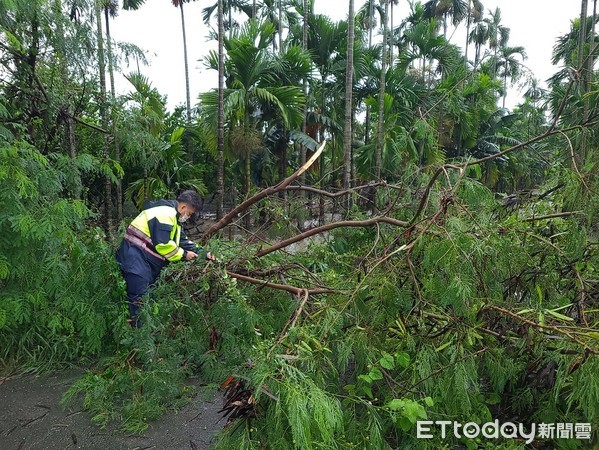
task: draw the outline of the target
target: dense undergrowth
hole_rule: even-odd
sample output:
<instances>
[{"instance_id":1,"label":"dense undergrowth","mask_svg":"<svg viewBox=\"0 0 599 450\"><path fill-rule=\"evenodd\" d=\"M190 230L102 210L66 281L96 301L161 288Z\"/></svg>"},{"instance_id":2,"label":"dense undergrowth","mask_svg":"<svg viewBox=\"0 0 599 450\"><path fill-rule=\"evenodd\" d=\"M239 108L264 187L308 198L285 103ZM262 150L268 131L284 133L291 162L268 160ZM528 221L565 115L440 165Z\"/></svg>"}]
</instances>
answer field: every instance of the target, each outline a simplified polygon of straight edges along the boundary
<instances>
[{"instance_id":1,"label":"dense undergrowth","mask_svg":"<svg viewBox=\"0 0 599 450\"><path fill-rule=\"evenodd\" d=\"M122 312L121 300L124 291L112 253L101 229L91 225L94 215L83 201L70 199L72 175L86 169L85 159L66 162L62 171L52 155L45 156L25 142L0 147L0 272L0 366L5 368L24 367L29 370L40 370L110 351L125 322Z\"/></svg>"}]
</instances>

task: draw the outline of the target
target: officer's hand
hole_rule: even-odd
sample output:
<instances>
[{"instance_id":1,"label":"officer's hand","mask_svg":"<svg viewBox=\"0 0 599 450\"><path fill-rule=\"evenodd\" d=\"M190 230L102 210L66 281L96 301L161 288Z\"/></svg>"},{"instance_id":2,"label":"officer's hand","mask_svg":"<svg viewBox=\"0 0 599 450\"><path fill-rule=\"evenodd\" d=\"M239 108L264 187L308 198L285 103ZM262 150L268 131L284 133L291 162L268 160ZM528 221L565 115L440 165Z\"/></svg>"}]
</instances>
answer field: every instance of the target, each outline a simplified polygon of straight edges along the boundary
<instances>
[{"instance_id":1,"label":"officer's hand","mask_svg":"<svg viewBox=\"0 0 599 450\"><path fill-rule=\"evenodd\" d=\"M216 261L216 257L210 252L209 251L206 255L206 259L210 261Z\"/></svg>"},{"instance_id":2,"label":"officer's hand","mask_svg":"<svg viewBox=\"0 0 599 450\"><path fill-rule=\"evenodd\" d=\"M191 251L187 251L186 253L185 260L187 260L187 261L195 259L198 256L197 253Z\"/></svg>"}]
</instances>

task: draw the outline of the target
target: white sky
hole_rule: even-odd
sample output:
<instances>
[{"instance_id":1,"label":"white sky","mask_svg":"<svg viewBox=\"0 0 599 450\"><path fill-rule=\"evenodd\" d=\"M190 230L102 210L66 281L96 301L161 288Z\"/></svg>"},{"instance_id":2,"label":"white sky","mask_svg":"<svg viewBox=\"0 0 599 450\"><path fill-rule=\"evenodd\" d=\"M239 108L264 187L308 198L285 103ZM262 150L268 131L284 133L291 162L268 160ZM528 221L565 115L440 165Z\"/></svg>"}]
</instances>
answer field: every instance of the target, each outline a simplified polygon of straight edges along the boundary
<instances>
[{"instance_id":1,"label":"white sky","mask_svg":"<svg viewBox=\"0 0 599 450\"><path fill-rule=\"evenodd\" d=\"M147 51L150 66L141 68L161 94L168 96L169 109L185 102L185 81L180 11L167 0L148 0L138 11L120 11L118 17L111 23L111 32L114 40L133 43ZM486 13L500 6L502 13L502 23L511 29L509 46L525 46L528 57L524 64L531 69L540 80L545 80L559 69L550 63L552 48L557 37L569 31L570 21L580 14L580 0L482 0ZM204 67L203 57L211 49L216 49L216 43L206 40L210 29L202 20L201 10L217 0L187 2L184 7L187 37L191 94L192 105L196 103L198 94L217 86L217 73ZM339 20L346 17L349 0L315 0L315 11ZM395 7L394 23L398 24L409 12L408 0L400 0L400 5ZM462 48L465 41L465 31L458 29L449 40ZM117 76L117 90L121 93L129 91L130 87L123 77ZM514 106L519 100L519 95L514 90L508 98L508 106ZM365 1L356 0L356 11ZM136 69L133 64L125 73ZM469 55L474 55L471 49ZM451 27L448 34L452 33Z\"/></svg>"}]
</instances>

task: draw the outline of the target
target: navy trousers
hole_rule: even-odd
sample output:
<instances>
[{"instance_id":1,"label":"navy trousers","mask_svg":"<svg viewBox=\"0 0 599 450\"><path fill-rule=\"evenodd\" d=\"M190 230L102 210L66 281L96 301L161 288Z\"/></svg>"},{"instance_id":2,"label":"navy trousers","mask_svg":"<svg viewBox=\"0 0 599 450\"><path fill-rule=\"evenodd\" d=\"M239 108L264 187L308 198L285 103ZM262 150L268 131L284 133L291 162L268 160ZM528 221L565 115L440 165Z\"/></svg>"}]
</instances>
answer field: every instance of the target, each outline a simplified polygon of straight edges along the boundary
<instances>
[{"instance_id":1,"label":"navy trousers","mask_svg":"<svg viewBox=\"0 0 599 450\"><path fill-rule=\"evenodd\" d=\"M164 264L163 262L156 259L143 250L123 240L116 256L118 262L126 284L127 299L132 326L137 327L142 326L139 317L139 312L141 305L141 299L158 277Z\"/></svg>"},{"instance_id":2,"label":"navy trousers","mask_svg":"<svg viewBox=\"0 0 599 450\"><path fill-rule=\"evenodd\" d=\"M148 290L151 284L151 282L145 277L135 274L127 272L122 272L124 278L126 283L127 299L132 326L138 327L141 325L138 314L141 306L141 299Z\"/></svg>"}]
</instances>

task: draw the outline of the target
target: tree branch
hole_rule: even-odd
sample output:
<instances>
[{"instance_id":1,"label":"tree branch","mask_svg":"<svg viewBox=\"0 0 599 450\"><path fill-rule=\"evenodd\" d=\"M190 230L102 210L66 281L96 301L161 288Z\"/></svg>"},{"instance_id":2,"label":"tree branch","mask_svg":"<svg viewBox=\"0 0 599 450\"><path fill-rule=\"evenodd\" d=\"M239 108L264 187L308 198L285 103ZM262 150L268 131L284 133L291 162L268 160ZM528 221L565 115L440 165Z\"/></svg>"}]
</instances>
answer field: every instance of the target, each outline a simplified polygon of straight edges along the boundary
<instances>
[{"instance_id":1,"label":"tree branch","mask_svg":"<svg viewBox=\"0 0 599 450\"><path fill-rule=\"evenodd\" d=\"M110 134L109 131L105 130L102 128L93 124L88 123L79 118L69 114L71 118L80 124L105 134Z\"/></svg>"},{"instance_id":2,"label":"tree branch","mask_svg":"<svg viewBox=\"0 0 599 450\"><path fill-rule=\"evenodd\" d=\"M247 199L235 208L230 211L219 221L213 225L206 231L202 237L202 241L205 241L212 236L218 231L232 222L238 214L264 198L284 190L303 173L316 161L324 149L326 142L325 140L318 149L306 163L290 176L283 180L278 184L274 186L271 186L259 192L253 196Z\"/></svg>"},{"instance_id":3,"label":"tree branch","mask_svg":"<svg viewBox=\"0 0 599 450\"><path fill-rule=\"evenodd\" d=\"M585 333L583 328L581 326L580 331L576 330L571 332L566 330L562 327L556 326L544 325L527 319L507 309L492 305L487 305L480 309L482 310L487 309L491 309L513 318L532 327L552 331L563 335L567 337L572 341L580 345L587 350L595 355L599 354L598 350L592 348L586 343L575 337L572 333L580 334L584 335Z\"/></svg>"},{"instance_id":4,"label":"tree branch","mask_svg":"<svg viewBox=\"0 0 599 450\"><path fill-rule=\"evenodd\" d=\"M552 218L569 217L575 215L585 215L584 211L573 211L569 212L566 212L550 214L546 215L536 216L529 218L523 219L524 222L531 222L539 220L552 219Z\"/></svg>"},{"instance_id":5,"label":"tree branch","mask_svg":"<svg viewBox=\"0 0 599 450\"><path fill-rule=\"evenodd\" d=\"M401 227L408 227L409 223L384 216L380 216L371 219L359 221L344 221L336 222L314 228L290 238L284 240L265 249L261 250L256 253L256 257L261 257L312 236L318 234L337 228L344 227L368 227L382 222Z\"/></svg>"},{"instance_id":6,"label":"tree branch","mask_svg":"<svg viewBox=\"0 0 599 450\"><path fill-rule=\"evenodd\" d=\"M387 186L397 188L396 186L388 185L386 181L383 181L371 183L365 185L359 186L353 188L347 189L332 193L327 191L315 188L309 186L299 185L289 186L284 189L288 190L305 191L325 196L325 197L334 198L341 197L348 194L359 191L363 189L376 187L381 186Z\"/></svg>"},{"instance_id":7,"label":"tree branch","mask_svg":"<svg viewBox=\"0 0 599 450\"><path fill-rule=\"evenodd\" d=\"M301 314L306 303L309 297L308 291L304 289L304 297L284 327L279 336L275 344L276 345L280 344L286 336L289 329L294 327L298 319Z\"/></svg>"},{"instance_id":8,"label":"tree branch","mask_svg":"<svg viewBox=\"0 0 599 450\"><path fill-rule=\"evenodd\" d=\"M281 290L293 293L299 296L303 293L307 293L307 295L328 294L338 293L338 291L328 288L301 288L289 285L285 285L273 283L240 274L227 270L227 274L232 277L249 283L256 284L274 289Z\"/></svg>"}]
</instances>

